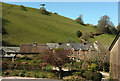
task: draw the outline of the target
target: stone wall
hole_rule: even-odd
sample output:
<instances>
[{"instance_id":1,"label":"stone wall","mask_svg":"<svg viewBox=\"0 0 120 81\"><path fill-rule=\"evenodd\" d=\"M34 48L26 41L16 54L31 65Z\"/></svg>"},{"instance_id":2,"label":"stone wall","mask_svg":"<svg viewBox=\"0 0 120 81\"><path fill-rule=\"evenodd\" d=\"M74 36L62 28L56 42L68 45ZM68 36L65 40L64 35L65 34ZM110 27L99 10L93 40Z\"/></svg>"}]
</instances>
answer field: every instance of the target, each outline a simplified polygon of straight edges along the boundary
<instances>
[{"instance_id":1,"label":"stone wall","mask_svg":"<svg viewBox=\"0 0 120 81\"><path fill-rule=\"evenodd\" d=\"M120 37L115 44L110 52L110 73L112 74L112 78L115 79L119 79L119 81L120 81Z\"/></svg>"}]
</instances>

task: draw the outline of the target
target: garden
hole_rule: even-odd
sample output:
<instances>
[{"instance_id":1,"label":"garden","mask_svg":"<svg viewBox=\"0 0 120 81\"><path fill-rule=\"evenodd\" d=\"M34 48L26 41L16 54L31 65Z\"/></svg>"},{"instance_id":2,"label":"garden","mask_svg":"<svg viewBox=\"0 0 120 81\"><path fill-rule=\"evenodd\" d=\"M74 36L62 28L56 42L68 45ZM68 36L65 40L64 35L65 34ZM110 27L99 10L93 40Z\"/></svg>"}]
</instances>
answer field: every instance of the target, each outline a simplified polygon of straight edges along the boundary
<instances>
[{"instance_id":1,"label":"garden","mask_svg":"<svg viewBox=\"0 0 120 81\"><path fill-rule=\"evenodd\" d=\"M70 59L66 56L63 54L66 54L65 51L61 50L62 49L57 49L55 53L55 54L48 53L44 54L32 55L26 55L22 57L16 57L14 62L12 62L8 59L3 59L2 65L3 67L3 76L7 77L11 76L28 77L41 78L58 79L63 79L65 81L81 81L86 80L101 81L101 80L103 77L100 71L103 71L103 64L98 64L98 63L94 61L96 60L92 61L88 61L86 60L78 62L75 61ZM108 71L109 73L109 63L104 63L106 64L105 67L104 66L106 72ZM58 70L53 70L53 67L58 67ZM67 69L69 71L64 71L63 69Z\"/></svg>"}]
</instances>

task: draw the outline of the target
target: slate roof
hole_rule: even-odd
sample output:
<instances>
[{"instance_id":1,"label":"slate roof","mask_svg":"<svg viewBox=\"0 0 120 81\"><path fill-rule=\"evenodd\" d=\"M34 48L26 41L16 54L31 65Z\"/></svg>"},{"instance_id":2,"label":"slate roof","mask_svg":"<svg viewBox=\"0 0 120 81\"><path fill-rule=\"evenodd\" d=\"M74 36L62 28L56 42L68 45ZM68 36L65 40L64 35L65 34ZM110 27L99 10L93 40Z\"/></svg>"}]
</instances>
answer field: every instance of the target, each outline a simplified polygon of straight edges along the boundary
<instances>
[{"instance_id":1,"label":"slate roof","mask_svg":"<svg viewBox=\"0 0 120 81\"><path fill-rule=\"evenodd\" d=\"M62 44L58 43L60 44L56 43L49 43L45 44L35 44L37 45L31 44L21 44L20 47L20 51L18 52L23 53L39 53L43 52L47 50L52 50L52 49L60 47L65 49L66 50L71 50L69 49L74 48L74 50L80 50L78 49L85 50L93 49L95 48L90 46L92 45L88 44L84 45L80 43L64 43Z\"/></svg>"},{"instance_id":2,"label":"slate roof","mask_svg":"<svg viewBox=\"0 0 120 81\"><path fill-rule=\"evenodd\" d=\"M53 49L58 47L58 43L47 43L47 49Z\"/></svg>"},{"instance_id":3,"label":"slate roof","mask_svg":"<svg viewBox=\"0 0 120 81\"><path fill-rule=\"evenodd\" d=\"M67 50L69 50L73 47L68 43L65 43L60 45L58 46Z\"/></svg>"},{"instance_id":4,"label":"slate roof","mask_svg":"<svg viewBox=\"0 0 120 81\"><path fill-rule=\"evenodd\" d=\"M43 53L41 52L46 51L47 45L45 44L35 44L37 45L31 44L21 44L20 47L20 51L18 52L23 53Z\"/></svg>"},{"instance_id":5,"label":"slate roof","mask_svg":"<svg viewBox=\"0 0 120 81\"><path fill-rule=\"evenodd\" d=\"M12 53L19 52L20 48L21 47L2 47L3 50L7 53Z\"/></svg>"},{"instance_id":6,"label":"slate roof","mask_svg":"<svg viewBox=\"0 0 120 81\"><path fill-rule=\"evenodd\" d=\"M120 31L119 31L116 36L109 48L109 51L111 51L111 50L119 38L120 36Z\"/></svg>"},{"instance_id":7,"label":"slate roof","mask_svg":"<svg viewBox=\"0 0 120 81\"><path fill-rule=\"evenodd\" d=\"M69 49L74 48L74 50L79 50L79 49L83 50L87 50L92 49L93 50L94 49L92 45L92 48L90 44L88 44L84 45L80 43L66 43L62 44L58 47L61 47L67 50L71 50Z\"/></svg>"}]
</instances>

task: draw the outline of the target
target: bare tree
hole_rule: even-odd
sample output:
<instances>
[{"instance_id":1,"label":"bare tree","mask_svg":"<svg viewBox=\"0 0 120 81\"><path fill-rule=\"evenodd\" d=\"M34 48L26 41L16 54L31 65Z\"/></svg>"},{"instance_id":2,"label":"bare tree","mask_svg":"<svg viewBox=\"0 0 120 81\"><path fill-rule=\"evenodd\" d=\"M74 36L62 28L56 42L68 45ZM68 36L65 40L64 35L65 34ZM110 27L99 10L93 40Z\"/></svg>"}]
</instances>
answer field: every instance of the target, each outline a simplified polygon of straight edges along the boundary
<instances>
[{"instance_id":1,"label":"bare tree","mask_svg":"<svg viewBox=\"0 0 120 81\"><path fill-rule=\"evenodd\" d=\"M117 27L117 30L120 31L120 22Z\"/></svg>"},{"instance_id":2,"label":"bare tree","mask_svg":"<svg viewBox=\"0 0 120 81\"><path fill-rule=\"evenodd\" d=\"M84 24L83 19L81 14L77 19L76 18L77 23L82 24Z\"/></svg>"},{"instance_id":3,"label":"bare tree","mask_svg":"<svg viewBox=\"0 0 120 81\"><path fill-rule=\"evenodd\" d=\"M61 74L62 72L62 68L66 63L70 63L70 60L68 56L68 52L62 48L57 48L53 51L55 52L49 52L43 57L43 61L46 63L48 63L53 66L58 67L60 72L60 76L59 74L60 80L62 78Z\"/></svg>"},{"instance_id":4,"label":"bare tree","mask_svg":"<svg viewBox=\"0 0 120 81\"><path fill-rule=\"evenodd\" d=\"M109 60L109 52L106 48L108 47L103 46L100 42L96 42L96 43L98 47L98 49L96 51L90 52L91 53L87 55L87 59L85 59L89 62L94 62L98 64L99 66L103 65L103 71L105 71L105 66L107 62L108 64Z\"/></svg>"}]
</instances>

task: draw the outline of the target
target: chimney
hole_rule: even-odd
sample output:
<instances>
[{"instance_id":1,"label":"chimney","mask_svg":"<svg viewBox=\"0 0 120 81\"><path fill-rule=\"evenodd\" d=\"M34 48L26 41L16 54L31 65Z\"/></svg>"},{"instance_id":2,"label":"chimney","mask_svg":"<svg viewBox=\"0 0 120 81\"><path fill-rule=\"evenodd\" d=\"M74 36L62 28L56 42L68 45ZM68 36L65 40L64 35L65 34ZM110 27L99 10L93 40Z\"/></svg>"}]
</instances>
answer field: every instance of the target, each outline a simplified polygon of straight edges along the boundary
<instances>
[{"instance_id":1,"label":"chimney","mask_svg":"<svg viewBox=\"0 0 120 81\"><path fill-rule=\"evenodd\" d=\"M57 42L57 47L59 47L59 39Z\"/></svg>"},{"instance_id":2,"label":"chimney","mask_svg":"<svg viewBox=\"0 0 120 81\"><path fill-rule=\"evenodd\" d=\"M37 42L35 41L34 40L33 46L37 46Z\"/></svg>"},{"instance_id":3,"label":"chimney","mask_svg":"<svg viewBox=\"0 0 120 81\"><path fill-rule=\"evenodd\" d=\"M82 40L82 44L85 45L85 40L84 39L80 39Z\"/></svg>"}]
</instances>

